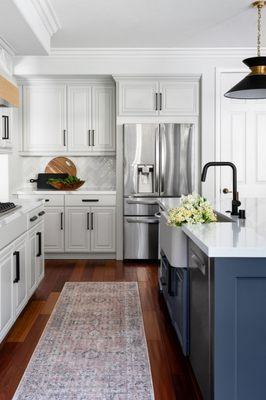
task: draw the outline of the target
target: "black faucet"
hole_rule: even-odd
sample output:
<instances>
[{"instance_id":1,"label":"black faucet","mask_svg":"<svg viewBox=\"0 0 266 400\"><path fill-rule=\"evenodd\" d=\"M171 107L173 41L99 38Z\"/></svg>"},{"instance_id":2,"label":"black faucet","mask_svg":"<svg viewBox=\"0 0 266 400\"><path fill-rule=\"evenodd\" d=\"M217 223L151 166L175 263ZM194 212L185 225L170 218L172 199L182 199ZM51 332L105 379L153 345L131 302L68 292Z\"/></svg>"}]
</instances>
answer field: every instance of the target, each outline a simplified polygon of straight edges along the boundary
<instances>
[{"instance_id":1,"label":"black faucet","mask_svg":"<svg viewBox=\"0 0 266 400\"><path fill-rule=\"evenodd\" d=\"M231 215L239 215L238 208L241 204L240 200L239 202L239 197L237 189L237 169L235 165L231 162L210 162L206 164L205 164L202 171L201 180L203 182L205 182L208 168L212 166L229 166L232 168L233 176L233 193L232 208Z\"/></svg>"}]
</instances>

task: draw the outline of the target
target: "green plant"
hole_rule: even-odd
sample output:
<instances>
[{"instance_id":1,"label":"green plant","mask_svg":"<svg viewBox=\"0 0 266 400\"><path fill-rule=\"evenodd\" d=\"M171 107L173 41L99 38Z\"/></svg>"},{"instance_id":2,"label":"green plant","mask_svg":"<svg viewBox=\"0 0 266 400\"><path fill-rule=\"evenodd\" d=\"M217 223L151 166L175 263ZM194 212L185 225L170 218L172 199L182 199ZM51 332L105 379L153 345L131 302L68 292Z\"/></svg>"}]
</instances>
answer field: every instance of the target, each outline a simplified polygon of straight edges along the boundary
<instances>
[{"instance_id":1,"label":"green plant","mask_svg":"<svg viewBox=\"0 0 266 400\"><path fill-rule=\"evenodd\" d=\"M53 183L62 183L66 185L73 185L82 182L82 180L75 176L68 176L68 177L63 179L61 178L49 178L47 182L48 184Z\"/></svg>"}]
</instances>

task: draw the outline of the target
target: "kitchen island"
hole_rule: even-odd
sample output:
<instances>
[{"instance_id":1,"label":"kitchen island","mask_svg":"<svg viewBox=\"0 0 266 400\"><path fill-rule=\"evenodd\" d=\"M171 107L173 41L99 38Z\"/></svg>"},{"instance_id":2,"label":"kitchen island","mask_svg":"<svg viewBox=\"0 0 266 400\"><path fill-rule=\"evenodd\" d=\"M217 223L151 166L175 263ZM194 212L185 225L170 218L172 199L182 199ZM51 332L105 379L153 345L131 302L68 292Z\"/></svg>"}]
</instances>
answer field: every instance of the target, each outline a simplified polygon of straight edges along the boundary
<instances>
[{"instance_id":1,"label":"kitchen island","mask_svg":"<svg viewBox=\"0 0 266 400\"><path fill-rule=\"evenodd\" d=\"M241 208L245 209L247 217L244 221L232 216L232 221L206 224L190 225L183 225L182 230L188 240L189 294L189 323L190 327L189 344L189 358L204 399L225 400L261 400L266 398L266 277L266 199L247 199L242 202ZM226 211L230 209L230 201L212 202L215 209L225 216L230 217ZM166 212L169 207L178 206L178 201L164 199L160 204Z\"/></svg>"}]
</instances>

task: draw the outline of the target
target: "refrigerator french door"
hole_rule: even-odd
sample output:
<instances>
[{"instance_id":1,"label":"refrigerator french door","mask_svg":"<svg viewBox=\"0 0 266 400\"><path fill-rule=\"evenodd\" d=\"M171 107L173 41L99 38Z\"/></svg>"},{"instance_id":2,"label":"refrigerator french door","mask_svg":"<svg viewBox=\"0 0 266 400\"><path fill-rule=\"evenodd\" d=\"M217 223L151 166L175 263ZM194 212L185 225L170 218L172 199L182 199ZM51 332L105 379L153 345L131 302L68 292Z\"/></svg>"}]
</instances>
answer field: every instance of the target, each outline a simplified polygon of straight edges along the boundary
<instances>
[{"instance_id":1,"label":"refrigerator french door","mask_svg":"<svg viewBox=\"0 0 266 400\"><path fill-rule=\"evenodd\" d=\"M155 199L159 197L179 197L183 194L191 193L193 185L193 124L177 124L172 123L168 124L124 124L124 259L158 259L158 214L159 208Z\"/></svg>"},{"instance_id":2,"label":"refrigerator french door","mask_svg":"<svg viewBox=\"0 0 266 400\"><path fill-rule=\"evenodd\" d=\"M192 180L193 146L193 124L172 124L128 124L124 125L124 197L130 196L163 197L178 197L184 194L191 193L193 184Z\"/></svg>"}]
</instances>

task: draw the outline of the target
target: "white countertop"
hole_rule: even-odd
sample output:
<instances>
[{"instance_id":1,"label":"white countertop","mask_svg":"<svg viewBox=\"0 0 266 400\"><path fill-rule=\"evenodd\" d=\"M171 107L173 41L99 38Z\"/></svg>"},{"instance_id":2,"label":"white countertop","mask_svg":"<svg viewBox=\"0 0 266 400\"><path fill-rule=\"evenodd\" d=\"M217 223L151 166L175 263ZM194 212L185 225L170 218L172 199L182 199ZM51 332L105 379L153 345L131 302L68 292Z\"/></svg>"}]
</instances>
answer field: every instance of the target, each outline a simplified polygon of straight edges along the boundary
<instances>
[{"instance_id":1,"label":"white countertop","mask_svg":"<svg viewBox=\"0 0 266 400\"><path fill-rule=\"evenodd\" d=\"M182 227L183 232L206 254L210 257L250 257L255 258L266 257L266 199L252 198L250 199L241 199L241 203L240 209L246 209L246 220L241 220L236 217L231 217L235 222L221 222L205 224L184 224ZM225 211L231 209L231 199L224 201L211 201L216 211L230 217ZM177 207L181 199L168 199L164 198L159 200L159 204L166 210L172 207Z\"/></svg>"},{"instance_id":2,"label":"white countertop","mask_svg":"<svg viewBox=\"0 0 266 400\"><path fill-rule=\"evenodd\" d=\"M53 190L40 190L29 188L23 188L19 189L16 193L18 195L26 195L30 194L47 195L78 195L78 194L82 195L89 194L96 195L100 195L109 194L114 195L117 193L111 188L100 188L96 190L94 189L87 188L82 187L82 188L73 191Z\"/></svg>"},{"instance_id":3,"label":"white countertop","mask_svg":"<svg viewBox=\"0 0 266 400\"><path fill-rule=\"evenodd\" d=\"M16 204L14 205L18 205L22 206L18 208L2 215L0 213L0 228L5 225L6 225L22 215L27 213L36 208L41 206L44 202L43 200L32 200L16 199L12 198L7 201L13 202Z\"/></svg>"}]
</instances>

